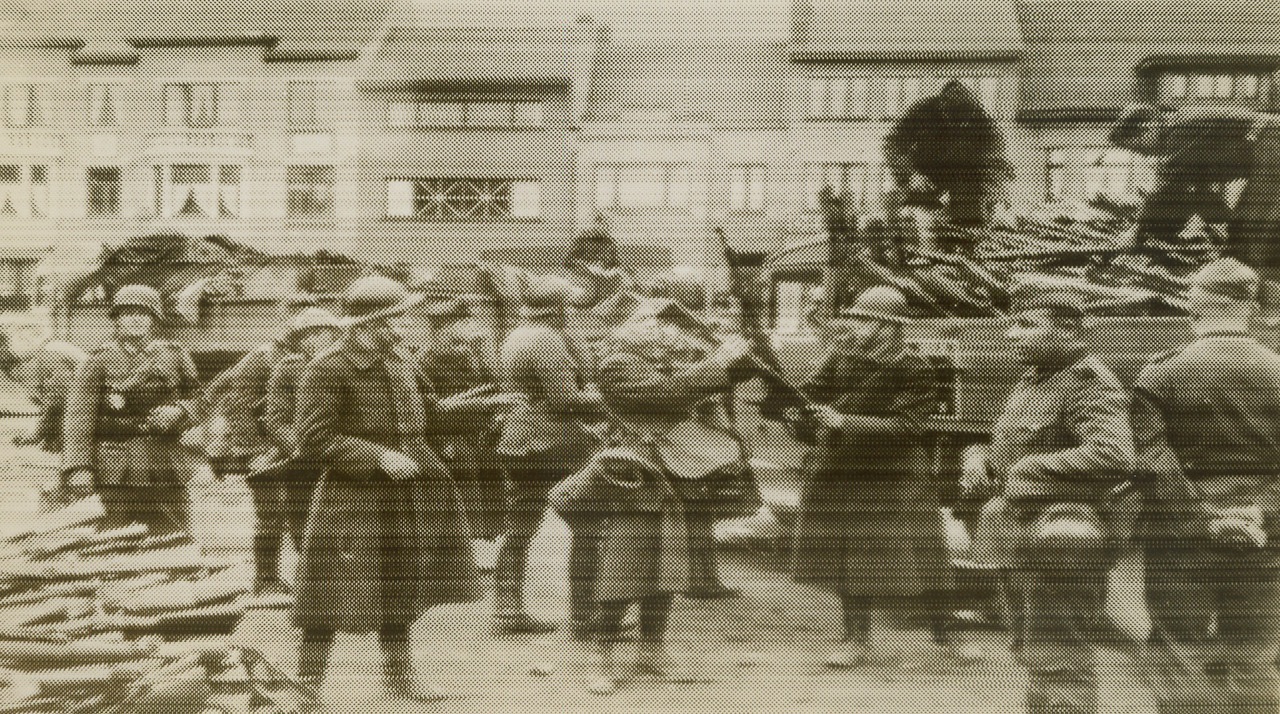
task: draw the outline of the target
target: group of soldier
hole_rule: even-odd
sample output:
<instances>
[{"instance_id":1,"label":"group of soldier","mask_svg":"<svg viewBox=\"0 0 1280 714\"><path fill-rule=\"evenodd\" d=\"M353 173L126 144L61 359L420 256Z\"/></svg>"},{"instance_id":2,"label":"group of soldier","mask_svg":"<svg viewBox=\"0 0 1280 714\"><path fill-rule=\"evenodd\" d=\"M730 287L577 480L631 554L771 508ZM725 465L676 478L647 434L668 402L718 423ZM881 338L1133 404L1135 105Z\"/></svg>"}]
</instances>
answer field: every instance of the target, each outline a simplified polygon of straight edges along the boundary
<instances>
[{"instance_id":1,"label":"group of soldier","mask_svg":"<svg viewBox=\"0 0 1280 714\"><path fill-rule=\"evenodd\" d=\"M524 284L521 323L503 339L493 365L479 353L475 320L457 300L433 303L386 277L360 277L341 296L341 315L299 301L280 336L203 385L185 348L161 336L165 310L156 290L134 285L116 291L109 309L115 335L83 359L54 342L7 361L6 372L56 373L55 364L76 362L62 410L37 432L62 450L62 487L72 494L98 493L110 521L143 523L160 532L190 529L182 471L190 466L189 431L218 413L227 425L205 448L218 473L246 473L257 513L254 549L260 592L293 593L292 619L302 632L297 675L319 685L337 631L378 632L387 688L397 697L430 702L444 696L414 670L408 629L428 608L481 597L475 542L501 542L494 567L494 634L541 634L557 627L530 614L525 601L529 546L550 507L569 525L569 627L589 663L588 689L608 695L624 678L616 643L636 638L639 671L672 679L691 675L665 642L675 596L732 597L715 572L713 523L760 506L748 451L734 425L733 388L768 372L745 339L700 320L698 276L673 271L643 290L624 286L609 300L592 341L569 337L576 287L563 279L531 277ZM1025 369L987 443L964 451L959 482L970 504L975 556L999 573L1016 655L1028 671L1027 710L1038 713L1099 710L1095 647L1114 633L1103 612L1108 572L1121 550L1142 548L1151 634L1138 652L1162 712L1274 712L1280 704L1280 484L1280 357L1248 336L1258 305L1259 279L1246 265L1224 258L1196 274L1190 299L1195 341L1181 350L1152 358L1129 391L1087 347L1088 316L1077 295L1040 291L1015 293L1007 334ZM788 393L778 417L809 447L791 553L795 578L836 593L843 632L825 663L836 670L899 657L900 633L872 631L872 613L882 610L900 622L923 609L941 658L967 664L983 656L953 625L946 540L924 444L925 421L937 410L936 378L903 337L912 315L904 295L891 287L872 287L820 325L829 346L809 381ZM287 536L300 554L291 588L280 577L280 548ZM27 376L37 399L55 405L60 384ZM431 347L411 350L408 338L424 320L433 325Z\"/></svg>"}]
</instances>

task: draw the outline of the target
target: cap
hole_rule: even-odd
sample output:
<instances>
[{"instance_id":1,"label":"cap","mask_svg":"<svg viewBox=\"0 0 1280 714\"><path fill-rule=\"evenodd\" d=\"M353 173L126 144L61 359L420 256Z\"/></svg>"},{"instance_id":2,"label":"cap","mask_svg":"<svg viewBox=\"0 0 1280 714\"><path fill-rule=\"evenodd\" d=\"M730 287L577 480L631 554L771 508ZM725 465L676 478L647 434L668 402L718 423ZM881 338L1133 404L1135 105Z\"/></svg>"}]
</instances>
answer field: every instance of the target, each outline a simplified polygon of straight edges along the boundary
<instances>
[{"instance_id":1,"label":"cap","mask_svg":"<svg viewBox=\"0 0 1280 714\"><path fill-rule=\"evenodd\" d=\"M836 316L836 322L852 318L869 319L901 325L909 324L914 318L905 294L896 288L888 286L874 286L862 292L852 305L842 308Z\"/></svg>"},{"instance_id":2,"label":"cap","mask_svg":"<svg viewBox=\"0 0 1280 714\"><path fill-rule=\"evenodd\" d=\"M348 317L352 318L348 324L357 325L402 314L422 302L425 296L419 293L412 293L400 283L381 275L361 277L354 281L343 294L342 301L343 310Z\"/></svg>"},{"instance_id":3,"label":"cap","mask_svg":"<svg viewBox=\"0 0 1280 714\"><path fill-rule=\"evenodd\" d=\"M1207 293L1236 301L1251 301L1257 299L1260 287L1260 281L1256 272L1248 266L1233 258L1223 258L1208 263L1195 273L1191 280L1191 285Z\"/></svg>"},{"instance_id":4,"label":"cap","mask_svg":"<svg viewBox=\"0 0 1280 714\"><path fill-rule=\"evenodd\" d=\"M1010 297L1010 313L1019 313L1039 309L1048 310L1056 314L1083 317L1086 312L1085 299L1078 292L1029 283L1022 283L1015 287Z\"/></svg>"}]
</instances>

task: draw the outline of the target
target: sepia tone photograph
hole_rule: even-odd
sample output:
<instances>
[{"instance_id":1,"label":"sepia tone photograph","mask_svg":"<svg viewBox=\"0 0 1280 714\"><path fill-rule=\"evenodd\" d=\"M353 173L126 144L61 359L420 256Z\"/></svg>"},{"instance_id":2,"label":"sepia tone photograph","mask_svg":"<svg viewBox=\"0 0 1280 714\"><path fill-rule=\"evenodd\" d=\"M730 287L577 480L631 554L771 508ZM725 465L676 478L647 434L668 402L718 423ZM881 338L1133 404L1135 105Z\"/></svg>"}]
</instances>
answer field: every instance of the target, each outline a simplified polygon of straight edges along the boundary
<instances>
[{"instance_id":1,"label":"sepia tone photograph","mask_svg":"<svg viewBox=\"0 0 1280 714\"><path fill-rule=\"evenodd\" d=\"M1258 0L0 0L0 714L672 713L1280 714L1280 3Z\"/></svg>"}]
</instances>

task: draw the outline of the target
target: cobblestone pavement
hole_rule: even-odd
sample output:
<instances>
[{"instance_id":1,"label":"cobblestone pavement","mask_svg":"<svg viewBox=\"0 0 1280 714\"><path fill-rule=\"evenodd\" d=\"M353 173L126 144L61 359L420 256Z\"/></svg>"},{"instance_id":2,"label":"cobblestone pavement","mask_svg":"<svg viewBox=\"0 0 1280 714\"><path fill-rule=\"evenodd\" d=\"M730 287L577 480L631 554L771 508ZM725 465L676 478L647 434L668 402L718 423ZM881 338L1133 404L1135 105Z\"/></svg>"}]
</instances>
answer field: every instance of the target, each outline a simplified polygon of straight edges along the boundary
<instances>
[{"instance_id":1,"label":"cobblestone pavement","mask_svg":"<svg viewBox=\"0 0 1280 714\"><path fill-rule=\"evenodd\" d=\"M678 601L672 623L673 647L712 681L694 684L675 684L635 675L612 697L602 698L586 693L582 666L586 651L562 632L539 637L495 638L489 632L490 595L480 602L437 608L413 628L414 644L419 670L453 696L448 702L431 706L390 702L380 693L378 650L372 636L340 636L323 693L326 712L377 711L381 714L428 711L486 714L501 712L912 712L922 714L1019 712L1023 675L1010 657L1004 633L985 631L968 634L986 646L988 661L970 667L942 666L922 628L903 633L910 668L882 665L845 672L826 671L820 664L836 634L835 597L791 582L780 570L758 560L731 556L722 560L724 580L744 590L744 597L731 601ZM213 551L247 552L252 517L247 494L240 484L214 483L193 488L199 538ZM549 517L535 543L528 599L537 615L561 620L567 603L565 552L567 533L560 521ZM35 488L53 473L55 460L34 450L4 447L0 461L2 518L20 517L33 501ZM297 633L289 625L286 609L252 609L232 637L239 643L259 649L285 669L292 670ZM1117 651L1103 650L1103 712L1143 714L1154 711L1128 660ZM7 444L22 420L0 420L0 443Z\"/></svg>"}]
</instances>

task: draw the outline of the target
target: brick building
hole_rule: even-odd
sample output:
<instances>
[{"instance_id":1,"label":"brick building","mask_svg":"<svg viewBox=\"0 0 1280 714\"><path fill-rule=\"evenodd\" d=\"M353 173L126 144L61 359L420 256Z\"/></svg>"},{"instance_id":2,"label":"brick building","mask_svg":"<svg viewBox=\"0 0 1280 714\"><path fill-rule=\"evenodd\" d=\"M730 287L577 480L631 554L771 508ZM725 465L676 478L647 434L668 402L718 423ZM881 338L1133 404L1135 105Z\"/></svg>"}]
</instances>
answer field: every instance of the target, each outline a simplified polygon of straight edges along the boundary
<instances>
[{"instance_id":1,"label":"brick building","mask_svg":"<svg viewBox=\"0 0 1280 714\"><path fill-rule=\"evenodd\" d=\"M814 197L824 183L853 193L872 210L886 182L879 146L889 123L904 107L954 78L966 82L992 111L1008 135L1016 169L1015 199L1022 204L1140 188L1149 167L1104 144L1107 125L1127 102L1238 104L1275 112L1280 51L1280 6L1261 0L1147 0L917 0L889 5L818 0L775 0L747 5L681 3L658 10L628 3L444 8L405 0L234 0L198 5L142 0L88 4L66 0L15 0L0 6L0 97L0 306L19 304L31 288L30 267L48 245L97 247L147 232L219 233L279 250L328 248L429 265L482 258L548 265L567 235L603 215L633 258L653 267L714 260L709 231L721 225L738 246L771 249L818 229Z\"/></svg>"}]
</instances>

